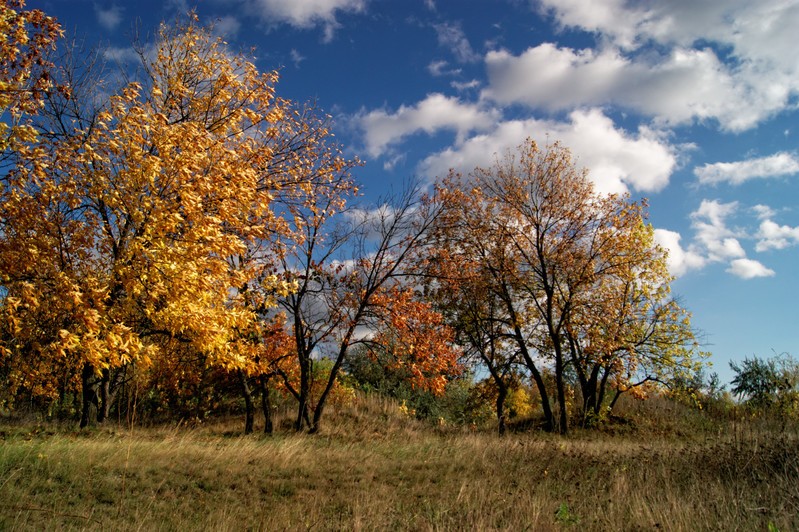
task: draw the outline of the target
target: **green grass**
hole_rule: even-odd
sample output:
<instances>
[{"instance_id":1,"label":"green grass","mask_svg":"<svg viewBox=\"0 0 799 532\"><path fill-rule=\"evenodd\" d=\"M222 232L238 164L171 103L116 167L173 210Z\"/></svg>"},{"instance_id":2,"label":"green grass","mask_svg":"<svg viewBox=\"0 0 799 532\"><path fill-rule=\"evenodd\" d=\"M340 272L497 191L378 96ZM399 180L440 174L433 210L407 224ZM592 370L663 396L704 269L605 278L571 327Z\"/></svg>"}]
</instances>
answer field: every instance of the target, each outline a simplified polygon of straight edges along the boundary
<instances>
[{"instance_id":1,"label":"green grass","mask_svg":"<svg viewBox=\"0 0 799 532\"><path fill-rule=\"evenodd\" d=\"M689 437L667 425L652 426L652 414L613 433L577 432L567 438L536 433L498 437L492 434L432 427L402 417L392 403L369 401L331 416L322 434L307 436L282 433L272 437L237 435L239 420L194 428L172 427L122 429L114 426L83 433L62 427L7 423L0 427L0 530L368 530L381 529L444 530L456 529L503 530L766 530L771 526L783 531L799 529L799 449L796 438L763 430L745 433L735 427L720 433L721 425Z\"/></svg>"}]
</instances>

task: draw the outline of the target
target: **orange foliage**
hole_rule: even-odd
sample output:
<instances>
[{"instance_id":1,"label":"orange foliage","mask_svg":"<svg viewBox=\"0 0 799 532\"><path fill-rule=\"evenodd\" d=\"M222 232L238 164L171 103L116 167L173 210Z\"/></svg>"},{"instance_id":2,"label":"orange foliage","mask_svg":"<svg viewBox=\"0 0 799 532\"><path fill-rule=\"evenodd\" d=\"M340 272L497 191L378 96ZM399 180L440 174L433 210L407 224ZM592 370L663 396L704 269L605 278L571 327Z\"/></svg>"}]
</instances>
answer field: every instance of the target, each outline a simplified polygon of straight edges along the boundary
<instances>
[{"instance_id":1,"label":"orange foliage","mask_svg":"<svg viewBox=\"0 0 799 532\"><path fill-rule=\"evenodd\" d=\"M463 369L458 361L461 352L454 344L454 332L444 321L443 316L434 310L429 302L419 300L412 289L395 286L376 295L373 303L384 311L384 325L372 340L391 355L390 364L392 369L403 369L408 371L410 384L414 387L430 391L438 395L442 394L449 379L461 373Z\"/></svg>"}]
</instances>

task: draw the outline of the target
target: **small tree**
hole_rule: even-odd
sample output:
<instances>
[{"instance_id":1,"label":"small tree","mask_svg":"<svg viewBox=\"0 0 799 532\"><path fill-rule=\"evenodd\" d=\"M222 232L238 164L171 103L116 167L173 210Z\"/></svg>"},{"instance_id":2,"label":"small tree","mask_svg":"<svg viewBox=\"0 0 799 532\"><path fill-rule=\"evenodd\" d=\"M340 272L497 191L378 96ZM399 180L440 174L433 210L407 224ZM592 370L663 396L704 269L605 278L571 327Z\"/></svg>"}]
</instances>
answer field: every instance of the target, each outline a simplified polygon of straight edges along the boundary
<instances>
[{"instance_id":1,"label":"small tree","mask_svg":"<svg viewBox=\"0 0 799 532\"><path fill-rule=\"evenodd\" d=\"M787 353L767 359L762 359L755 356L751 358L746 358L739 364L735 362L730 362L730 367L736 374L732 381L732 393L736 396L745 400L748 405L757 411L766 412L773 412L790 416L795 415L799 410L799 363Z\"/></svg>"}]
</instances>

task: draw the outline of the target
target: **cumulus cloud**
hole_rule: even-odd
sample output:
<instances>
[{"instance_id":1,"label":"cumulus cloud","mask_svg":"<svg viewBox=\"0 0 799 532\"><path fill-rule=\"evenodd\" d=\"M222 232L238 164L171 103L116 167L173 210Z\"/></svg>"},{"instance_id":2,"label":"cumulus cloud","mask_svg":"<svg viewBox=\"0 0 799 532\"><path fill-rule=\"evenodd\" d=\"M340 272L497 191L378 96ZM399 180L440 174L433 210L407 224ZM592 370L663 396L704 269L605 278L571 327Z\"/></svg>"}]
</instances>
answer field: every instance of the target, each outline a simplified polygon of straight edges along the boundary
<instances>
[{"instance_id":1,"label":"cumulus cloud","mask_svg":"<svg viewBox=\"0 0 799 532\"><path fill-rule=\"evenodd\" d=\"M756 251L761 252L773 249L783 249L793 245L799 244L799 227L793 227L786 225L780 225L770 219L766 219L761 222L757 236L759 240L756 245Z\"/></svg>"},{"instance_id":2,"label":"cumulus cloud","mask_svg":"<svg viewBox=\"0 0 799 532\"><path fill-rule=\"evenodd\" d=\"M748 258L740 242L741 238L757 238L756 251L760 252L772 249L782 249L789 246L799 244L799 227L781 226L767 219L762 221L758 233L753 236L741 231L730 228L729 220L741 210L737 202L723 203L717 200L703 200L698 209L691 214L692 226L694 233L692 241L685 247L681 244L681 235L676 232L663 229L655 229L655 241L669 251L668 260L669 271L676 276L680 276L692 270L698 270L712 263L728 263L727 272L743 279L774 276L775 272L758 261ZM756 213L772 213L771 209L763 205L759 205L749 211Z\"/></svg>"},{"instance_id":3,"label":"cumulus cloud","mask_svg":"<svg viewBox=\"0 0 799 532\"><path fill-rule=\"evenodd\" d=\"M700 269L707 264L707 259L695 251L690 249L684 249L680 243L681 239L681 235L677 232L664 229L656 229L654 233L655 242L667 251L667 264L670 274L676 277L680 277L690 271Z\"/></svg>"},{"instance_id":4,"label":"cumulus cloud","mask_svg":"<svg viewBox=\"0 0 799 532\"><path fill-rule=\"evenodd\" d=\"M99 25L109 31L115 30L121 22L123 9L119 6L113 5L107 8L103 8L96 4L94 6L95 13Z\"/></svg>"},{"instance_id":5,"label":"cumulus cloud","mask_svg":"<svg viewBox=\"0 0 799 532\"><path fill-rule=\"evenodd\" d=\"M725 261L745 257L746 254L738 239L741 235L727 226L727 219L738 210L738 202L722 203L717 200L703 200L698 209L691 214L692 225L695 230L695 240L704 248L707 259L714 262Z\"/></svg>"},{"instance_id":6,"label":"cumulus cloud","mask_svg":"<svg viewBox=\"0 0 799 532\"><path fill-rule=\"evenodd\" d=\"M777 213L770 207L762 204L758 204L751 208L753 212L757 218L762 219L766 219L771 218Z\"/></svg>"},{"instance_id":7,"label":"cumulus cloud","mask_svg":"<svg viewBox=\"0 0 799 532\"><path fill-rule=\"evenodd\" d=\"M775 275L775 271L768 268L758 261L750 259L742 258L732 261L729 268L726 271L734 275L743 279L749 279L763 277L771 277Z\"/></svg>"},{"instance_id":8,"label":"cumulus cloud","mask_svg":"<svg viewBox=\"0 0 799 532\"><path fill-rule=\"evenodd\" d=\"M751 86L736 79L711 49L696 50L676 48L667 55L633 60L626 57L616 48L603 50L560 48L551 43L545 43L528 49L517 57L506 50L491 51L484 57L490 83L481 96L504 104L521 103L532 107L555 111L590 105L615 105L654 117L658 122L669 125L681 124L696 120L716 119L727 130L738 131L750 128L785 105L787 94L775 98L766 96Z\"/></svg>"},{"instance_id":9,"label":"cumulus cloud","mask_svg":"<svg viewBox=\"0 0 799 532\"><path fill-rule=\"evenodd\" d=\"M669 178L677 163L676 150L649 128L641 128L635 134L616 128L612 121L598 109L573 111L569 116L569 120L564 122L534 119L502 121L487 132L475 135L447 149L429 156L420 163L420 172L429 177L445 175L451 167L466 173L477 166L489 166L495 161L495 157L515 148L529 136L543 145L556 138L573 151L579 165L590 169L590 176L600 192L626 192L629 188L650 192L660 190L668 184Z\"/></svg>"},{"instance_id":10,"label":"cumulus cloud","mask_svg":"<svg viewBox=\"0 0 799 532\"><path fill-rule=\"evenodd\" d=\"M614 52L597 53L589 49L576 51L569 48L559 48L551 43L544 43L515 56L506 50L490 51L485 58L490 85L483 93L484 97L503 103L521 102L531 106L557 110L575 106L605 103L617 85L617 81L628 66L628 62Z\"/></svg>"},{"instance_id":11,"label":"cumulus cloud","mask_svg":"<svg viewBox=\"0 0 799 532\"><path fill-rule=\"evenodd\" d=\"M298 28L305 29L323 25L325 34L325 40L330 41L338 24L336 17L337 12L362 12L365 8L367 0L251 0L251 6L265 21L280 23L286 23Z\"/></svg>"},{"instance_id":12,"label":"cumulus cloud","mask_svg":"<svg viewBox=\"0 0 799 532\"><path fill-rule=\"evenodd\" d=\"M799 26L799 3L781 0L727 0L723 2L629 2L625 0L539 0L538 4L564 28L574 28L594 33L605 51L592 57L573 58L565 76L573 77L586 72L592 62L599 62L598 71L605 56L617 52L625 58L624 77L630 84L620 84L627 94L612 102L622 104L631 95L639 99L630 101L636 108L670 122L685 121L687 112L692 117L718 119L723 128L736 131L747 129L786 107L799 91L799 64L795 59L795 28ZM664 83L671 82L661 103L650 96L648 84L659 80ZM654 50L665 51L662 58L652 61ZM724 51L725 62L719 60L713 49ZM555 67L569 66L562 57ZM649 53L636 53L646 46Z\"/></svg>"},{"instance_id":13,"label":"cumulus cloud","mask_svg":"<svg viewBox=\"0 0 799 532\"><path fill-rule=\"evenodd\" d=\"M722 162L707 164L694 169L694 173L702 184L714 184L726 182L734 185L738 185L751 179L777 177L792 175L799 172L799 160L793 153L781 152L770 156L728 163Z\"/></svg>"},{"instance_id":14,"label":"cumulus cloud","mask_svg":"<svg viewBox=\"0 0 799 532\"><path fill-rule=\"evenodd\" d=\"M393 113L382 110L375 110L356 117L357 124L363 131L368 153L375 157L381 155L392 145L409 135L419 132L432 134L441 130L455 131L460 138L472 131L487 129L499 119L498 111L484 108L480 105L461 102L458 98L448 97L435 92L413 106L402 106Z\"/></svg>"}]
</instances>

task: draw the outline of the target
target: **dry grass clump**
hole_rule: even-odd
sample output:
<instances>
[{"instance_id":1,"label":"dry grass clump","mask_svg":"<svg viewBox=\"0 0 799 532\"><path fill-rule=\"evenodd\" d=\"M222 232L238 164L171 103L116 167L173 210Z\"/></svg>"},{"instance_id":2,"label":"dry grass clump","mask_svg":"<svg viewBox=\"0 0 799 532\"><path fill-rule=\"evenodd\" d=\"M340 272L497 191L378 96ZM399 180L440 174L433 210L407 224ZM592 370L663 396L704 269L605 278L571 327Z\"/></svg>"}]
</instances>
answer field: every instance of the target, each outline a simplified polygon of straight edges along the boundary
<instances>
[{"instance_id":1,"label":"dry grass clump","mask_svg":"<svg viewBox=\"0 0 799 532\"><path fill-rule=\"evenodd\" d=\"M0 529L223 530L437 529L550 530L571 527L582 530L765 530L771 525L781 530L799 530L799 448L796 437L763 433L741 437L731 433L711 438L652 437L652 433L632 431L618 435L578 431L568 438L538 433L514 434L502 439L492 434L429 426L401 415L395 403L371 400L337 413L321 435L307 436L282 432L273 437L238 435L240 420L195 428L169 427L127 430L116 428L83 433L60 429L32 430L30 426L4 426L0 451Z\"/></svg>"}]
</instances>

